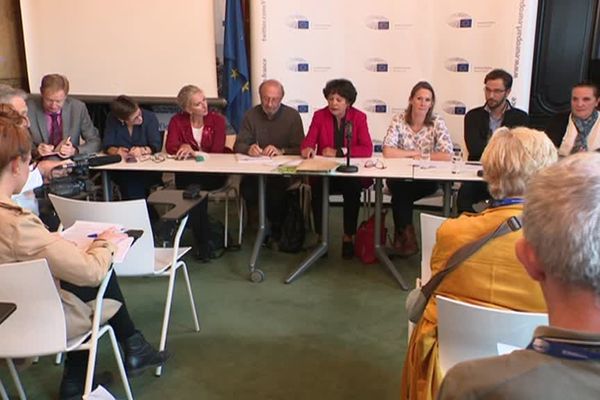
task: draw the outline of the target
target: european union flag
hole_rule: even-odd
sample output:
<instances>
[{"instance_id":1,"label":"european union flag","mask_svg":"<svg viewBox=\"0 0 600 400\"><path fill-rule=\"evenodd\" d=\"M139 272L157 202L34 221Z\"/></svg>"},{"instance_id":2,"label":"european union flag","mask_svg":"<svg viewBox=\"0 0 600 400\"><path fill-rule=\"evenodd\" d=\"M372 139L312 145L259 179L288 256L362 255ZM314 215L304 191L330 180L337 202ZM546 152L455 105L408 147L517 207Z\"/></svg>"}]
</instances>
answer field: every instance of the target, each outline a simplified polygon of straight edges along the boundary
<instances>
[{"instance_id":1,"label":"european union flag","mask_svg":"<svg viewBox=\"0 0 600 400\"><path fill-rule=\"evenodd\" d=\"M235 130L239 132L240 125L244 114L251 106L251 99L249 77L248 62L244 34L243 17L240 0L227 0L226 5L225 27L224 34L224 72L226 75L224 78L226 98L228 103L226 109L226 115Z\"/></svg>"}]
</instances>

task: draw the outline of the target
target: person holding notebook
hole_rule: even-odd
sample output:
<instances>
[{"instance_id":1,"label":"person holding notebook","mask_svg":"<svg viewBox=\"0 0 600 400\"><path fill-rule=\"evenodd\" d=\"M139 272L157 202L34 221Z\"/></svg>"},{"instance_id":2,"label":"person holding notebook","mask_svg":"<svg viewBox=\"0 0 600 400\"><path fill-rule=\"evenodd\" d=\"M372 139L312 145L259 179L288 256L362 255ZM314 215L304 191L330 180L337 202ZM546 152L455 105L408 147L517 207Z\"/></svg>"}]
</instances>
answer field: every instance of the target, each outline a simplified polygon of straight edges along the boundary
<instances>
[{"instance_id":1,"label":"person holding notebook","mask_svg":"<svg viewBox=\"0 0 600 400\"><path fill-rule=\"evenodd\" d=\"M74 337L86 332L92 321L82 316L91 315L92 311L86 302L95 299L98 286L105 277L112 262L117 243L126 238L125 234L112 230L102 231L86 250L81 250L74 244L47 230L41 220L30 211L22 208L12 201L11 196L20 192L28 177L32 145L30 136L26 128L17 124L11 119L0 116L0 221L0 264L43 258L47 260L51 273L56 280L65 311L68 337ZM155 350L137 329L128 312L124 298L114 273L108 284L105 296L106 308L112 310L106 321L111 325L123 350L125 365L128 375L136 375L147 369L162 365L168 357L168 353ZM68 352L60 388L60 399L81 399L86 373L87 351Z\"/></svg>"}]
</instances>

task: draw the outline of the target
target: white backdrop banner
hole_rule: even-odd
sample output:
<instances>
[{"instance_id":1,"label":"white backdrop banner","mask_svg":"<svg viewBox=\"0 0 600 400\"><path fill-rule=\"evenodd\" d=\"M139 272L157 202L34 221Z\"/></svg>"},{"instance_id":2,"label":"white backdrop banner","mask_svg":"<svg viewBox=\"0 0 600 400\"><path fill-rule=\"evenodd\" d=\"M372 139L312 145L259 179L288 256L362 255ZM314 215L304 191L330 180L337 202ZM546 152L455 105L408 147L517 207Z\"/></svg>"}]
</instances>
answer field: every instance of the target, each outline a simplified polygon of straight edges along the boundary
<instances>
[{"instance_id":1,"label":"white backdrop banner","mask_svg":"<svg viewBox=\"0 0 600 400\"><path fill-rule=\"evenodd\" d=\"M314 111L327 105L321 91L328 79L348 78L357 86L358 96L355 106L367 113L371 134L374 140L382 140L393 114L406 108L410 90L417 81L428 80L436 91L436 111L444 117L455 142L463 145L463 118L466 111L484 103L483 78L492 68L503 68L513 75L514 79L510 100L517 108L528 110L538 0L505 0L501 2L474 0L441 1L437 0L403 1L397 0L305 0L301 1L261 0L251 2L251 62L254 105L259 102L256 89L261 81L272 78L280 80L286 88L284 103L299 109L307 132Z\"/></svg>"}]
</instances>

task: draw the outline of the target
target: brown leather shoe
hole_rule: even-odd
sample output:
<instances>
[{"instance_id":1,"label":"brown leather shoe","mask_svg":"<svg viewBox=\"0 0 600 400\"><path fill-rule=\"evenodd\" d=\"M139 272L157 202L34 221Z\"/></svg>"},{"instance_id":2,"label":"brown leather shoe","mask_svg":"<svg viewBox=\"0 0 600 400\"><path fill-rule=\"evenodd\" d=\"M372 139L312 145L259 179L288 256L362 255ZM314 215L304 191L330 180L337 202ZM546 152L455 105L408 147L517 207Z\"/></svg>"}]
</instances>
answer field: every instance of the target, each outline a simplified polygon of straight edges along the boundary
<instances>
[{"instance_id":1,"label":"brown leather shoe","mask_svg":"<svg viewBox=\"0 0 600 400\"><path fill-rule=\"evenodd\" d=\"M415 232L413 225L407 225L403 232L404 236L404 245L402 250L402 256L407 257L415 254L419 252L417 240Z\"/></svg>"},{"instance_id":2,"label":"brown leather shoe","mask_svg":"<svg viewBox=\"0 0 600 400\"><path fill-rule=\"evenodd\" d=\"M394 236L394 240L392 245L393 251L399 254L403 252L404 246L405 230L400 231L402 232L395 232Z\"/></svg>"}]
</instances>

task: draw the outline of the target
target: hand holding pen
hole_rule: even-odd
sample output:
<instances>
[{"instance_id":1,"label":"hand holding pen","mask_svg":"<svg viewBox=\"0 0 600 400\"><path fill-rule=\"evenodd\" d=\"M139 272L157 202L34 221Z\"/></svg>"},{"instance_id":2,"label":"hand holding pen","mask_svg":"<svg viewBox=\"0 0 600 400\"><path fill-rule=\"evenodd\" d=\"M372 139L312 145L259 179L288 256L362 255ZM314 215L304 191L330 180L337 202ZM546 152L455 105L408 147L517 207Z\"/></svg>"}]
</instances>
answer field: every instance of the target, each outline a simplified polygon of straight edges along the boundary
<instances>
[{"instance_id":1,"label":"hand holding pen","mask_svg":"<svg viewBox=\"0 0 600 400\"><path fill-rule=\"evenodd\" d=\"M114 244L116 244L122 240L126 239L128 236L127 234L113 227L107 229L102 232L98 233L94 233L88 234L88 238L98 239L101 240L105 240Z\"/></svg>"},{"instance_id":2,"label":"hand holding pen","mask_svg":"<svg viewBox=\"0 0 600 400\"><path fill-rule=\"evenodd\" d=\"M252 156L253 157L257 157L263 154L263 149L257 144L259 143L255 143L251 145L248 151L248 155Z\"/></svg>"},{"instance_id":3,"label":"hand holding pen","mask_svg":"<svg viewBox=\"0 0 600 400\"><path fill-rule=\"evenodd\" d=\"M302 149L301 154L302 158L313 158L315 155L316 154L314 149L309 147Z\"/></svg>"}]
</instances>

